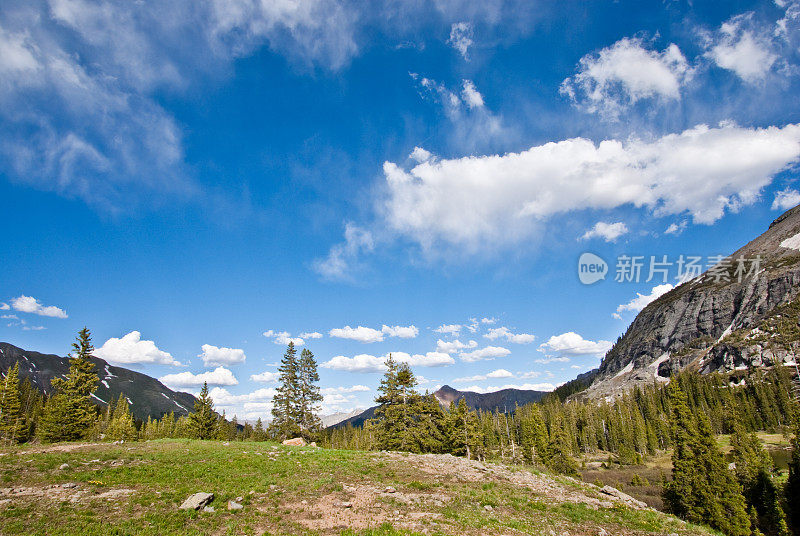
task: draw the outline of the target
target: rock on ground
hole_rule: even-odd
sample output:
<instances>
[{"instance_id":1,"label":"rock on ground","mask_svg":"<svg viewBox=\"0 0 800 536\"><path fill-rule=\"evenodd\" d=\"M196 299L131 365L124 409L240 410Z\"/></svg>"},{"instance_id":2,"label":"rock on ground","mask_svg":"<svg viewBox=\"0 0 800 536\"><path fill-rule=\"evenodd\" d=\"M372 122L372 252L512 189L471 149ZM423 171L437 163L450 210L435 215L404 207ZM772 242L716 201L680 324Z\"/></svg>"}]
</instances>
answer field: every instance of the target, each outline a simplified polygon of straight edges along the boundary
<instances>
[{"instance_id":1,"label":"rock on ground","mask_svg":"<svg viewBox=\"0 0 800 536\"><path fill-rule=\"evenodd\" d=\"M214 497L213 493L198 492L188 497L179 508L183 510L198 510L213 501Z\"/></svg>"},{"instance_id":2,"label":"rock on ground","mask_svg":"<svg viewBox=\"0 0 800 536\"><path fill-rule=\"evenodd\" d=\"M305 446L306 444L305 440L301 437L297 437L297 438L288 439L283 441L282 445L293 446Z\"/></svg>"}]
</instances>

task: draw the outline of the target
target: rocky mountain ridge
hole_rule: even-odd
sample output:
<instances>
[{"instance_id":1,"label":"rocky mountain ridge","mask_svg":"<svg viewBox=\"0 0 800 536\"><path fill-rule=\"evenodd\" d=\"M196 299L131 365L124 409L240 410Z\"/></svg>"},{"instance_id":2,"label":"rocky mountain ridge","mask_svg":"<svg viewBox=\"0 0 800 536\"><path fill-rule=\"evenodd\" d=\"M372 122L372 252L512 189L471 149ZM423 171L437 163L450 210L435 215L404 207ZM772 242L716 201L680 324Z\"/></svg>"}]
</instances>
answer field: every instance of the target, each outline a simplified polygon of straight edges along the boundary
<instances>
[{"instance_id":1,"label":"rocky mountain ridge","mask_svg":"<svg viewBox=\"0 0 800 536\"><path fill-rule=\"evenodd\" d=\"M668 381L670 374L689 367L704 373L794 363L794 356L800 354L800 328L797 324L800 311L800 205L788 211L772 222L766 231L729 256L730 266L720 265L720 270L710 270L664 294L640 312L624 334L604 357L597 376L590 387L578 396L593 398L608 398L621 393L636 384ZM736 270L738 258L759 259L757 272L739 278Z\"/></svg>"}]
</instances>

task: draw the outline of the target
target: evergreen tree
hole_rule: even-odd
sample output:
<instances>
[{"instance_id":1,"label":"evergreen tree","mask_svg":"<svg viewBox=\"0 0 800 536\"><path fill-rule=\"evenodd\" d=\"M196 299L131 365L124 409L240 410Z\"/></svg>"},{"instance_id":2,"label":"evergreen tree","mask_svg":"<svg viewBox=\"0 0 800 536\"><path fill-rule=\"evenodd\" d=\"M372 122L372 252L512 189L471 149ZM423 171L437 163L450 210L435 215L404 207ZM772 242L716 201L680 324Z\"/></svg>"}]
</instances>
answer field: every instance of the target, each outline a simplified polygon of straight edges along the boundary
<instances>
[{"instance_id":1,"label":"evergreen tree","mask_svg":"<svg viewBox=\"0 0 800 536\"><path fill-rule=\"evenodd\" d=\"M273 418L272 427L276 436L283 440L297 436L299 432L300 410L299 403L300 389L299 366L294 343L290 341L279 368L279 385L273 398L273 405L272 412Z\"/></svg>"},{"instance_id":2,"label":"evergreen tree","mask_svg":"<svg viewBox=\"0 0 800 536\"><path fill-rule=\"evenodd\" d=\"M788 467L788 478L784 490L786 506L785 511L788 515L790 526L794 534L800 534L800 422L794 426L794 434L791 441L792 451L791 458Z\"/></svg>"},{"instance_id":3,"label":"evergreen tree","mask_svg":"<svg viewBox=\"0 0 800 536\"><path fill-rule=\"evenodd\" d=\"M319 403L323 399L318 385L319 379L316 361L312 352L303 348L298 365L299 411L299 426L306 439L314 439L321 428L321 422L317 414L319 410Z\"/></svg>"},{"instance_id":4,"label":"evergreen tree","mask_svg":"<svg viewBox=\"0 0 800 536\"><path fill-rule=\"evenodd\" d=\"M476 414L467 407L465 399L461 397L456 404L451 404L446 420L447 443L448 451L452 454L466 457L470 459L482 457L483 435L480 429Z\"/></svg>"},{"instance_id":5,"label":"evergreen tree","mask_svg":"<svg viewBox=\"0 0 800 536\"><path fill-rule=\"evenodd\" d=\"M97 408L91 401L91 396L97 388L99 380L94 365L90 360L93 349L90 332L87 328L83 328L72 345L73 353L69 358L70 368L66 378L54 378L51 382L54 393L48 400L45 406L40 425L40 434L43 440L49 442L78 440L88 435L94 427L97 417Z\"/></svg>"},{"instance_id":6,"label":"evergreen tree","mask_svg":"<svg viewBox=\"0 0 800 536\"><path fill-rule=\"evenodd\" d=\"M214 411L213 401L210 397L207 382L204 382L200 395L195 402L194 407L194 412L189 415L188 420L188 430L192 437L199 439L213 439L217 431L217 423L218 419L217 415Z\"/></svg>"},{"instance_id":7,"label":"evergreen tree","mask_svg":"<svg viewBox=\"0 0 800 536\"><path fill-rule=\"evenodd\" d=\"M107 438L113 440L122 440L129 441L136 440L138 435L132 414L131 414L128 401L124 394L120 393L119 399L115 405L109 422L105 432Z\"/></svg>"},{"instance_id":8,"label":"evergreen tree","mask_svg":"<svg viewBox=\"0 0 800 536\"><path fill-rule=\"evenodd\" d=\"M258 418L255 426L253 432L253 441L260 442L266 441L267 437L264 428L263 423L261 418Z\"/></svg>"},{"instance_id":9,"label":"evergreen tree","mask_svg":"<svg viewBox=\"0 0 800 536\"><path fill-rule=\"evenodd\" d=\"M25 424L21 406L19 380L19 364L18 362L8 370L5 377L0 384L0 440L7 443L15 443L24 440L25 436Z\"/></svg>"},{"instance_id":10,"label":"evergreen tree","mask_svg":"<svg viewBox=\"0 0 800 536\"><path fill-rule=\"evenodd\" d=\"M669 512L692 522L706 524L731 536L748 536L750 532L750 521L746 512L741 489L726 465L724 458L716 444L708 419L701 412L696 419L689 410L688 396L674 380L669 387L672 410L673 468L673 480L664 486L664 502Z\"/></svg>"}]
</instances>

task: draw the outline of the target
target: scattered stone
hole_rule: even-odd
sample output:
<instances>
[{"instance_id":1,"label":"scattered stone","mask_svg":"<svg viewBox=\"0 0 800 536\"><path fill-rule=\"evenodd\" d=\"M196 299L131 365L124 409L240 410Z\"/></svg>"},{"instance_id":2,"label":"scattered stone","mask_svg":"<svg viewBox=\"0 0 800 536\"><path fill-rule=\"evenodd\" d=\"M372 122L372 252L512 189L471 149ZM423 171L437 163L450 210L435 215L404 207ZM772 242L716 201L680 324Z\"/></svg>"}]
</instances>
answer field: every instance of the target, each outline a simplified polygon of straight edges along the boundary
<instances>
[{"instance_id":1,"label":"scattered stone","mask_svg":"<svg viewBox=\"0 0 800 536\"><path fill-rule=\"evenodd\" d=\"M395 488L391 486L387 486L384 491L386 493L392 494L397 492Z\"/></svg>"},{"instance_id":2,"label":"scattered stone","mask_svg":"<svg viewBox=\"0 0 800 536\"><path fill-rule=\"evenodd\" d=\"M333 506L340 508L349 509L353 507L352 503L350 502L338 501L339 500L335 501L334 500Z\"/></svg>"},{"instance_id":3,"label":"scattered stone","mask_svg":"<svg viewBox=\"0 0 800 536\"><path fill-rule=\"evenodd\" d=\"M639 509L649 508L647 504L632 497L611 486L606 485L601 488L599 492L616 498L627 505Z\"/></svg>"},{"instance_id":4,"label":"scattered stone","mask_svg":"<svg viewBox=\"0 0 800 536\"><path fill-rule=\"evenodd\" d=\"M493 511L493 507L492 506L487 504L488 505L484 505L484 510L489 511Z\"/></svg>"},{"instance_id":5,"label":"scattered stone","mask_svg":"<svg viewBox=\"0 0 800 536\"><path fill-rule=\"evenodd\" d=\"M231 511L239 510L243 509L243 505L235 501L229 500L227 504L227 509Z\"/></svg>"},{"instance_id":6,"label":"scattered stone","mask_svg":"<svg viewBox=\"0 0 800 536\"><path fill-rule=\"evenodd\" d=\"M601 528L600 529L598 532L598 536L608 536L608 532L605 529Z\"/></svg>"},{"instance_id":7,"label":"scattered stone","mask_svg":"<svg viewBox=\"0 0 800 536\"><path fill-rule=\"evenodd\" d=\"M288 446L306 446L306 444L305 440L301 437L296 437L298 438L295 438L284 440L282 444Z\"/></svg>"},{"instance_id":8,"label":"scattered stone","mask_svg":"<svg viewBox=\"0 0 800 536\"><path fill-rule=\"evenodd\" d=\"M13 500L7 498L5 499L0 500L0 507L5 506L11 503L12 501Z\"/></svg>"},{"instance_id":9,"label":"scattered stone","mask_svg":"<svg viewBox=\"0 0 800 536\"><path fill-rule=\"evenodd\" d=\"M59 466L60 471L61 470L66 470L70 468L69 464L65 463Z\"/></svg>"},{"instance_id":10,"label":"scattered stone","mask_svg":"<svg viewBox=\"0 0 800 536\"><path fill-rule=\"evenodd\" d=\"M72 489L77 487L77 484L69 482L61 485L62 488L68 489Z\"/></svg>"},{"instance_id":11,"label":"scattered stone","mask_svg":"<svg viewBox=\"0 0 800 536\"><path fill-rule=\"evenodd\" d=\"M213 501L214 497L213 493L198 492L188 497L179 508L185 510L198 510Z\"/></svg>"},{"instance_id":12,"label":"scattered stone","mask_svg":"<svg viewBox=\"0 0 800 536\"><path fill-rule=\"evenodd\" d=\"M272 490L276 490L277 488L277 486L273 484L271 484L270 486L269 484L269 489Z\"/></svg>"},{"instance_id":13,"label":"scattered stone","mask_svg":"<svg viewBox=\"0 0 800 536\"><path fill-rule=\"evenodd\" d=\"M312 442L307 446L317 448L317 446L316 442Z\"/></svg>"},{"instance_id":14,"label":"scattered stone","mask_svg":"<svg viewBox=\"0 0 800 536\"><path fill-rule=\"evenodd\" d=\"M215 512L215 508L212 506L206 506L203 508L203 512L208 513L213 513Z\"/></svg>"},{"instance_id":15,"label":"scattered stone","mask_svg":"<svg viewBox=\"0 0 800 536\"><path fill-rule=\"evenodd\" d=\"M239 496L235 498L236 503L237 502L241 502L240 503L243 501L243 497L241 496Z\"/></svg>"},{"instance_id":16,"label":"scattered stone","mask_svg":"<svg viewBox=\"0 0 800 536\"><path fill-rule=\"evenodd\" d=\"M307 500L303 500L302 499L301 504L306 505L308 504L308 501Z\"/></svg>"}]
</instances>

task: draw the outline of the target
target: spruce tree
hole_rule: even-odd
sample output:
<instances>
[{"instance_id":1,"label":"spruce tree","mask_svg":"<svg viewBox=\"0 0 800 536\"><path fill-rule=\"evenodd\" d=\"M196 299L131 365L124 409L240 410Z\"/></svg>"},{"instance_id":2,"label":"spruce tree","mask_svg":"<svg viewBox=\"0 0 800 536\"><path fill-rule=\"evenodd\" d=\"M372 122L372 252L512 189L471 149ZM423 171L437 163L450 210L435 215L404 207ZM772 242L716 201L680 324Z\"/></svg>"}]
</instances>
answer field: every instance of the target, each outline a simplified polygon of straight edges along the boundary
<instances>
[{"instance_id":1,"label":"spruce tree","mask_svg":"<svg viewBox=\"0 0 800 536\"><path fill-rule=\"evenodd\" d=\"M213 400L210 397L207 382L204 382L200 395L196 400L194 406L194 412L189 415L188 420L188 429L193 438L206 440L214 438L217 431L218 417L214 410Z\"/></svg>"},{"instance_id":2,"label":"spruce tree","mask_svg":"<svg viewBox=\"0 0 800 536\"><path fill-rule=\"evenodd\" d=\"M3 442L10 443L15 443L24 440L25 421L21 409L19 373L19 361L15 365L8 370L5 377L0 384L0 438Z\"/></svg>"},{"instance_id":3,"label":"spruce tree","mask_svg":"<svg viewBox=\"0 0 800 536\"><path fill-rule=\"evenodd\" d=\"M130 411L129 404L123 393L120 393L119 399L115 405L109 422L105 432L108 439L129 441L136 440L138 435L135 425L133 417Z\"/></svg>"},{"instance_id":4,"label":"spruce tree","mask_svg":"<svg viewBox=\"0 0 800 536\"><path fill-rule=\"evenodd\" d=\"M296 350L292 341L290 341L279 368L279 385L273 398L273 405L272 412L273 418L272 427L276 436L280 439L285 440L297 436L299 432L300 410L299 402L300 390L299 365L296 355Z\"/></svg>"},{"instance_id":5,"label":"spruce tree","mask_svg":"<svg viewBox=\"0 0 800 536\"><path fill-rule=\"evenodd\" d=\"M97 417L97 408L91 401L91 397L96 389L99 381L94 364L90 361L94 348L91 342L91 334L87 328L83 328L72 346L73 352L69 359L70 367L66 379L56 378L51 380L53 394L46 403L40 425L40 434L43 440L49 442L78 440L88 435L94 427Z\"/></svg>"},{"instance_id":6,"label":"spruce tree","mask_svg":"<svg viewBox=\"0 0 800 536\"><path fill-rule=\"evenodd\" d=\"M315 439L321 428L321 422L317 414L319 410L319 403L323 400L318 383L320 378L317 369L317 364L313 354L309 349L302 349L298 367L299 407L299 426L306 439Z\"/></svg>"},{"instance_id":7,"label":"spruce tree","mask_svg":"<svg viewBox=\"0 0 800 536\"><path fill-rule=\"evenodd\" d=\"M788 514L789 524L794 534L800 534L800 422L794 426L794 434L791 441L792 451L791 458L788 467L788 479L786 483L784 491L786 506L785 512Z\"/></svg>"}]
</instances>

